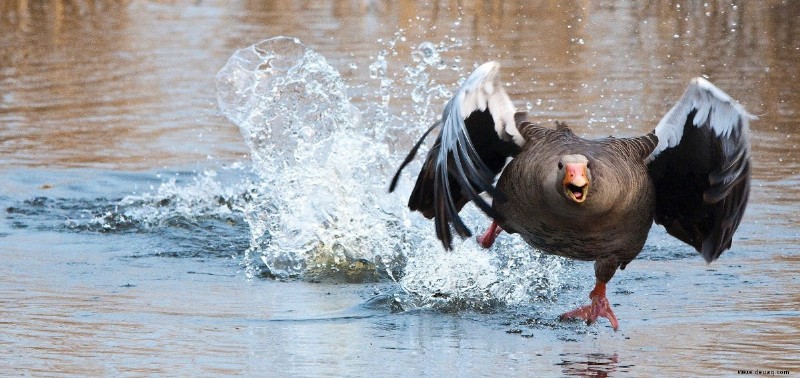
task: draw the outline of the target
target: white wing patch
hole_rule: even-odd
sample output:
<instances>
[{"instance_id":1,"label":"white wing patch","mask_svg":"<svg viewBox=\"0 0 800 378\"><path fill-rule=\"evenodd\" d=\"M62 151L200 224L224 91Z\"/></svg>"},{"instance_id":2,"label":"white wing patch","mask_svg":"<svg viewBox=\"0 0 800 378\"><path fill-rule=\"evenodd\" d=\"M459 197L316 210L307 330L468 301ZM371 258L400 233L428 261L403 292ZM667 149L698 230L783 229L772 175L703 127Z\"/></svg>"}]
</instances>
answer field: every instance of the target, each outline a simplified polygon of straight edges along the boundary
<instances>
[{"instance_id":1,"label":"white wing patch","mask_svg":"<svg viewBox=\"0 0 800 378\"><path fill-rule=\"evenodd\" d=\"M510 98L504 89L499 79L500 64L494 61L490 61L479 66L467 79L455 95L453 101L461 106L455 106L449 110L461 112L448 115L463 120L470 116L475 111L484 111L488 108L493 118L495 130L502 140L511 140L520 147L526 142L516 127L514 116L516 110Z\"/></svg>"},{"instance_id":2,"label":"white wing patch","mask_svg":"<svg viewBox=\"0 0 800 378\"><path fill-rule=\"evenodd\" d=\"M665 150L679 144L683 135L683 130L688 117L693 110L698 110L691 123L699 128L707 122L718 138L727 138L736 129L747 129L749 120L758 118L749 113L726 93L703 78L697 77L692 80L681 98L675 105L661 120L655 129L655 133L659 140L657 147L647 159L648 163Z\"/></svg>"}]
</instances>

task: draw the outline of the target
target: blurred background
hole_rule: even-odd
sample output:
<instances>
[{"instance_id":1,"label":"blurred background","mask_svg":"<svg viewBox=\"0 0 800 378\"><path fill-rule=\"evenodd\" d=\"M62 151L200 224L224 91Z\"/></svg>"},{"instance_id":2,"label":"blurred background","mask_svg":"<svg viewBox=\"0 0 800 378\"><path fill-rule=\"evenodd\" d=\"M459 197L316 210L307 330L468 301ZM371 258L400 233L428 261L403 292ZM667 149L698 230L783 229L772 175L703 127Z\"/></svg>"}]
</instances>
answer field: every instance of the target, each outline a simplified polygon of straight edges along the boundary
<instances>
[{"instance_id":1,"label":"blurred background","mask_svg":"<svg viewBox=\"0 0 800 378\"><path fill-rule=\"evenodd\" d=\"M494 58L503 64L509 91L519 107L528 106L537 120L559 119L579 128L631 127L638 131L652 128L693 76L704 75L745 105L749 111L763 118L752 127L760 133L753 143L773 160L781 157L797 171L796 140L787 135L796 132L800 99L797 81L800 57L800 8L792 1L735 2L727 1L488 1L253 1L11 0L0 3L0 166L84 166L118 169L140 169L193 162L207 158L236 160L246 153L234 127L217 115L212 78L233 51L266 38L281 35L296 37L323 55L348 80L354 103L369 101L380 84L369 76L369 66L382 51L389 49L389 77L412 64L411 54L423 40L452 47L441 57L449 69L430 72L432 82L450 85L477 64ZM391 98L392 114L399 117L410 101L406 98ZM446 99L438 99L431 107L438 109Z\"/></svg>"}]
</instances>

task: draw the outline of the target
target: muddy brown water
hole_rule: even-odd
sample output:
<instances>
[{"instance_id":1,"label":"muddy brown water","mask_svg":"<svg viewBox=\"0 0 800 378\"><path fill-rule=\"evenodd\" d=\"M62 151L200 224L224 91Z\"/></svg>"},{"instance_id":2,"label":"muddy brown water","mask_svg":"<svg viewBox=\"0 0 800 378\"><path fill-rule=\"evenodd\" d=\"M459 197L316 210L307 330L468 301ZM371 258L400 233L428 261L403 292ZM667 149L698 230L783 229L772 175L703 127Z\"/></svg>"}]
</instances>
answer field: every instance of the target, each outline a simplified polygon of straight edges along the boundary
<instances>
[{"instance_id":1,"label":"muddy brown water","mask_svg":"<svg viewBox=\"0 0 800 378\"><path fill-rule=\"evenodd\" d=\"M800 373L800 152L800 6L792 1L735 2L599 1L294 1L20 1L0 3L0 202L4 211L0 225L0 371L5 375L115 375L412 376L734 376L741 370ZM386 49L392 71L414 64L412 54L422 42L444 43L445 70L431 72L437 83L454 83L477 63L492 59L500 61L511 97L538 122L567 121L581 136L632 135L651 130L693 77L703 74L760 118L751 123L754 166L751 202L732 249L710 266L672 239L656 232L651 249L613 279L609 297L622 324L616 333L603 322L590 326L552 321L559 313L584 301L591 268L578 267L575 286L567 285L554 301L491 311L394 311L375 294L392 290L393 283L322 283L245 278L240 262L248 243L247 227L236 217L172 225L163 230L80 230L63 224L83 210L113 213L109 200L158 187L167 177L193 177L207 168L247 162L249 152L236 128L217 111L213 77L234 50L277 35L295 36L328 59L342 74L358 106L378 101L369 66ZM413 105L408 98L392 98L388 109L395 117L412 116Z\"/></svg>"}]
</instances>

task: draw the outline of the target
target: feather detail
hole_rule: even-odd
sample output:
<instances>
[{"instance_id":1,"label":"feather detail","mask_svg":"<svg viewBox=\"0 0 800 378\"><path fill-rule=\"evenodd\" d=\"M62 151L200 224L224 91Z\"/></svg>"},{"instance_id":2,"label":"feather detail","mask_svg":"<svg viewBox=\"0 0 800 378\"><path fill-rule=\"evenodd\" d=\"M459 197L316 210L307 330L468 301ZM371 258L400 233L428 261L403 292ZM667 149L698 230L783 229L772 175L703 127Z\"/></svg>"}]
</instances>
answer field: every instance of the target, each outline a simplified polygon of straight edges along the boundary
<instances>
[{"instance_id":1,"label":"feather detail","mask_svg":"<svg viewBox=\"0 0 800 378\"><path fill-rule=\"evenodd\" d=\"M471 232L457 214L466 203L472 201L478 208L491 217L497 219L502 218L480 194L486 192L493 200L503 200L504 196L493 185L495 177L500 173L508 157L514 156L525 141L517 126L518 122L525 121L526 113L517 113L510 99L499 80L499 63L489 62L478 67L468 78L446 105L441 118L428 132L439 124L441 131L426 159L408 203L410 209L422 212L427 218L434 218L436 233L446 249L452 248L452 229L461 237L471 236ZM390 191L394 189L400 172L415 154L421 140L412 150L395 175L390 186Z\"/></svg>"},{"instance_id":2,"label":"feather detail","mask_svg":"<svg viewBox=\"0 0 800 378\"><path fill-rule=\"evenodd\" d=\"M695 247L708 262L717 259L724 250L730 248L733 234L741 221L748 200L750 187L750 155L748 131L748 121L755 118L723 91L704 79L694 78L682 97L661 120L655 130L659 140L658 146L648 158L650 176L656 189L656 201L655 222L665 226L669 234Z\"/></svg>"}]
</instances>

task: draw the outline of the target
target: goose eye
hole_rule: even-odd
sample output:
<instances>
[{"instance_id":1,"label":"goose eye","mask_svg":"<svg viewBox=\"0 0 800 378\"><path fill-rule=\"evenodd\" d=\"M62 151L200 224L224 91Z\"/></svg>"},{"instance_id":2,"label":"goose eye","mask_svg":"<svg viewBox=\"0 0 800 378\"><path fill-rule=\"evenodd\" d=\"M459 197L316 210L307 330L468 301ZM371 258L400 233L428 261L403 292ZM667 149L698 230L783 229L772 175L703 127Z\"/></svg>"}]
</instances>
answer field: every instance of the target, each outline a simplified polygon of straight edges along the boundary
<instances>
[{"instance_id":1,"label":"goose eye","mask_svg":"<svg viewBox=\"0 0 800 378\"><path fill-rule=\"evenodd\" d=\"M560 160L558 163L558 167L559 171L561 169L563 169L563 164Z\"/></svg>"}]
</instances>

